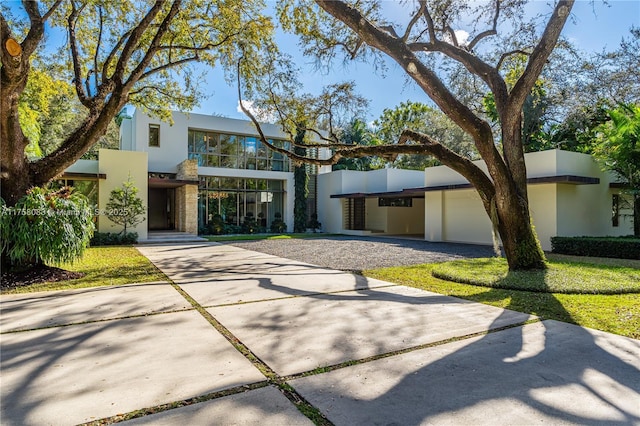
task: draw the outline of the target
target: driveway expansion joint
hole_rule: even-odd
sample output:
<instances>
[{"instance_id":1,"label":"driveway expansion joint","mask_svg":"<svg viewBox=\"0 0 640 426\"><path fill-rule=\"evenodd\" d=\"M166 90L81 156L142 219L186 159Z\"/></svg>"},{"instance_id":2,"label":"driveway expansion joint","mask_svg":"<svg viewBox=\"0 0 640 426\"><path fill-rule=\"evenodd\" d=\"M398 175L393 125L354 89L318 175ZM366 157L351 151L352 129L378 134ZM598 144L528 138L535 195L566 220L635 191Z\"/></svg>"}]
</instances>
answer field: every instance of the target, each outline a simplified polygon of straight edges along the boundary
<instances>
[{"instance_id":1,"label":"driveway expansion joint","mask_svg":"<svg viewBox=\"0 0 640 426\"><path fill-rule=\"evenodd\" d=\"M399 287L400 285L391 283L388 285L377 286L373 288L360 288L322 292L311 292L303 294L279 297L266 298L257 300L240 301L236 302L207 305L199 305L205 308L216 308L250 304L276 301L299 298L312 298L317 296L338 294L365 291L369 291L388 288Z\"/></svg>"},{"instance_id":2,"label":"driveway expansion joint","mask_svg":"<svg viewBox=\"0 0 640 426\"><path fill-rule=\"evenodd\" d=\"M195 309L193 308L183 308L174 310L155 312L137 314L100 319L69 323L65 324L56 324L48 326L28 328L4 331L0 331L0 335L21 333L26 332L49 329L69 327L89 324L109 322L130 319L149 317L152 316L169 314L192 311Z\"/></svg>"},{"instance_id":3,"label":"driveway expansion joint","mask_svg":"<svg viewBox=\"0 0 640 426\"><path fill-rule=\"evenodd\" d=\"M243 385L182 400L159 405L151 407L144 408L130 412L79 424L78 426L102 426L126 421L162 412L187 406L212 400L224 397L238 394L265 387L269 385L269 381L261 381L255 383Z\"/></svg>"},{"instance_id":4,"label":"driveway expansion joint","mask_svg":"<svg viewBox=\"0 0 640 426\"><path fill-rule=\"evenodd\" d=\"M274 384L283 394L300 412L306 416L316 424L323 426L331 426L333 425L319 409L311 404L304 398L291 386L284 380L269 366L255 354L239 339L210 313L177 284L171 281L171 284L204 318L208 322L229 341L233 347L237 350L255 367L267 378L266 384ZM169 407L169 409L178 407Z\"/></svg>"},{"instance_id":5,"label":"driveway expansion joint","mask_svg":"<svg viewBox=\"0 0 640 426\"><path fill-rule=\"evenodd\" d=\"M434 342L414 346L394 351L387 352L356 360L351 360L331 365L318 367L312 370L289 375L282 377L283 381L288 381L311 376L327 373L336 370L356 365L363 364L386 358L416 351L474 338L514 328L522 327L529 324L541 322L541 318L536 317L529 320L500 327L488 330L450 338Z\"/></svg>"}]
</instances>

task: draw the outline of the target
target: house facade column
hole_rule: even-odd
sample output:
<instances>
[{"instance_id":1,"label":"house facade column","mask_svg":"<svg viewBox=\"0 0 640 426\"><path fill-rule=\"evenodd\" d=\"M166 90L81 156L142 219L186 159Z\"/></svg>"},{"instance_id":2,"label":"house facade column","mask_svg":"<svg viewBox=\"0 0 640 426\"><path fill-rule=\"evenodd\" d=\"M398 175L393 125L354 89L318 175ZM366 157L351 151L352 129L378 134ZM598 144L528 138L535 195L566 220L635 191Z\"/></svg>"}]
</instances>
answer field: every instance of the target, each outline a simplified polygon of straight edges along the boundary
<instances>
[{"instance_id":1,"label":"house facade column","mask_svg":"<svg viewBox=\"0 0 640 426\"><path fill-rule=\"evenodd\" d=\"M198 199L198 186L196 182L193 184L186 184L175 189L176 224L177 230L193 234L197 234L198 230L198 211L197 207ZM198 169L197 160L188 159L177 165L176 180L183 180L198 181Z\"/></svg>"}]
</instances>

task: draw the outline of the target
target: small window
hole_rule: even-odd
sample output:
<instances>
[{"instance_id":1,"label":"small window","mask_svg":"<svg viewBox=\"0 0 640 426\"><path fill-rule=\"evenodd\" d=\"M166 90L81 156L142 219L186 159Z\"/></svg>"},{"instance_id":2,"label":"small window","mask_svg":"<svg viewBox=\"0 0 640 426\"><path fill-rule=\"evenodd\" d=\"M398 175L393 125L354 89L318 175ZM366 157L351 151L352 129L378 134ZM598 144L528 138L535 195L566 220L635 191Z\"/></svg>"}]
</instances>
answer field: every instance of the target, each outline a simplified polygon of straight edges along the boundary
<instances>
[{"instance_id":1,"label":"small window","mask_svg":"<svg viewBox=\"0 0 640 426\"><path fill-rule=\"evenodd\" d=\"M378 207L412 207L412 198L378 198Z\"/></svg>"},{"instance_id":2,"label":"small window","mask_svg":"<svg viewBox=\"0 0 640 426\"><path fill-rule=\"evenodd\" d=\"M160 126L155 124L150 124L149 127L149 147L159 147L160 145Z\"/></svg>"},{"instance_id":3,"label":"small window","mask_svg":"<svg viewBox=\"0 0 640 426\"><path fill-rule=\"evenodd\" d=\"M614 227L618 227L619 225L620 207L620 196L617 194L613 194L612 197L612 226Z\"/></svg>"}]
</instances>

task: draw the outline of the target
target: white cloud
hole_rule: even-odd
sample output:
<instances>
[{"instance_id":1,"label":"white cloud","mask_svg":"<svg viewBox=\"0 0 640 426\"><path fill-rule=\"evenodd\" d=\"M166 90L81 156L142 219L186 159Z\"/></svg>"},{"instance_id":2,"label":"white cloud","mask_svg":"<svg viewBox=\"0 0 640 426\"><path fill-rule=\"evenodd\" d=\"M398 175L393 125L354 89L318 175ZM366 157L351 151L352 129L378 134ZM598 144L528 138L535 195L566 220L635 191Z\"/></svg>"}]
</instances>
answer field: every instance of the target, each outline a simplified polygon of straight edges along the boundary
<instances>
[{"instance_id":1,"label":"white cloud","mask_svg":"<svg viewBox=\"0 0 640 426\"><path fill-rule=\"evenodd\" d=\"M266 110L259 108L255 106L255 102L250 100L244 100L243 105L258 121L266 123L274 123L276 119L275 114L271 111ZM240 113L244 114L240 106L240 102L238 99L236 111Z\"/></svg>"},{"instance_id":2,"label":"white cloud","mask_svg":"<svg viewBox=\"0 0 640 426\"><path fill-rule=\"evenodd\" d=\"M455 30L454 33L457 39L459 45L463 46L464 45L468 44L469 34L467 31L463 30Z\"/></svg>"}]
</instances>

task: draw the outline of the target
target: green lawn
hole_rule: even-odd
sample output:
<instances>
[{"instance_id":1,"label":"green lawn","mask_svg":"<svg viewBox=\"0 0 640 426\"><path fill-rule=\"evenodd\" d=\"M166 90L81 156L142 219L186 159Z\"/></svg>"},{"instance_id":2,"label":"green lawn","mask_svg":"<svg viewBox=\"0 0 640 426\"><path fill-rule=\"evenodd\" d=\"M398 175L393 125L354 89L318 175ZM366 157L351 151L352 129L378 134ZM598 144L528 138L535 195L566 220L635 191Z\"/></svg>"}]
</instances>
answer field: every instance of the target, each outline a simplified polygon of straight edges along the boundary
<instances>
[{"instance_id":1,"label":"green lawn","mask_svg":"<svg viewBox=\"0 0 640 426\"><path fill-rule=\"evenodd\" d=\"M276 239L292 239L315 238L321 238L339 235L339 234L308 233L291 233L289 234L254 234L232 235L208 236L203 236L210 241L217 242L234 241Z\"/></svg>"},{"instance_id":2,"label":"green lawn","mask_svg":"<svg viewBox=\"0 0 640 426\"><path fill-rule=\"evenodd\" d=\"M634 338L640 340L640 292L620 294L571 294L543 292L540 287L540 272L531 273L529 279L524 272L516 281L524 288L529 284L531 291L488 287L459 283L436 278L432 275L433 269L456 271L461 275L478 277L478 281L500 274L500 262L495 262L494 267L484 265L484 273L475 268L482 261L470 260L447 264L433 264L387 268L364 271L365 276L406 285L442 294L454 296L494 306L532 314L547 319L555 319ZM582 259L581 266L575 267L575 262L564 263L560 262L561 257L551 256L551 270L559 270L558 277L550 281L555 284L578 282L584 277L576 274L576 270L586 271L584 276L597 274L598 269L608 278L594 281L601 283L601 291L607 291L623 282L637 287L637 282L629 282L630 277L637 276L640 264L624 263L616 268L621 263L613 259L610 263L605 260ZM592 280L590 289L595 285ZM494 280L502 280L500 276Z\"/></svg>"},{"instance_id":3,"label":"green lawn","mask_svg":"<svg viewBox=\"0 0 640 426\"><path fill-rule=\"evenodd\" d=\"M160 281L168 280L148 259L143 256L133 247L121 246L102 247L88 248L85 252L83 258L72 264L62 264L59 268L85 273L84 277L79 279L55 282L48 282L4 290L2 294L22 293L103 286L119 285L133 283Z\"/></svg>"},{"instance_id":4,"label":"green lawn","mask_svg":"<svg viewBox=\"0 0 640 426\"><path fill-rule=\"evenodd\" d=\"M467 284L506 289L554 293L609 294L640 293L640 269L613 265L565 261L550 261L547 270L541 271L510 272L505 258L484 258L455 261L434 265L432 275L437 278Z\"/></svg>"}]
</instances>

